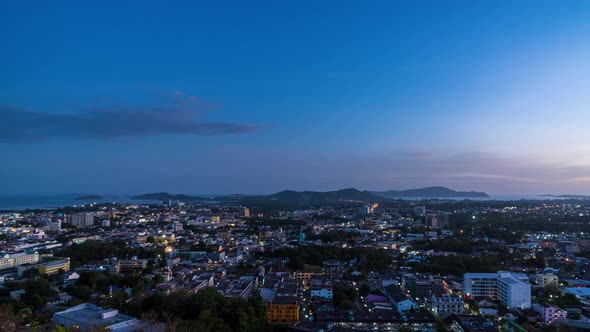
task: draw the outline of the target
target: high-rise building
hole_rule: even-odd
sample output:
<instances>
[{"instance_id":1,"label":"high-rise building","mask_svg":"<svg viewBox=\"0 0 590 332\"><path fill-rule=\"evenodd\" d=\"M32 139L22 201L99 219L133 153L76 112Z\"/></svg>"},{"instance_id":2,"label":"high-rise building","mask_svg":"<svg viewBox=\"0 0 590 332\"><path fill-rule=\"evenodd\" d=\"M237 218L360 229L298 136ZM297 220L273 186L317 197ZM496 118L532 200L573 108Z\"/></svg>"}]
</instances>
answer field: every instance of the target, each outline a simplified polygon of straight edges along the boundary
<instances>
[{"instance_id":1,"label":"high-rise building","mask_svg":"<svg viewBox=\"0 0 590 332\"><path fill-rule=\"evenodd\" d=\"M448 225L449 217L447 214L426 214L425 216L424 214L425 221L425 225L426 227L435 228L442 228L447 226Z\"/></svg>"},{"instance_id":2,"label":"high-rise building","mask_svg":"<svg viewBox=\"0 0 590 332\"><path fill-rule=\"evenodd\" d=\"M59 220L51 222L49 222L47 223L46 228L47 231L57 231L61 230L61 221Z\"/></svg>"},{"instance_id":3,"label":"high-rise building","mask_svg":"<svg viewBox=\"0 0 590 332\"><path fill-rule=\"evenodd\" d=\"M301 229L299 235L299 242L301 243L305 241L306 235L304 231L302 230L304 229Z\"/></svg>"},{"instance_id":4,"label":"high-rise building","mask_svg":"<svg viewBox=\"0 0 590 332\"><path fill-rule=\"evenodd\" d=\"M464 276L464 292L465 296L470 298L479 297L489 297L495 300L499 300L503 304L509 308L517 307L520 308L531 308L531 286L528 278L525 274L513 273L504 271L500 271L496 273L466 273Z\"/></svg>"},{"instance_id":5,"label":"high-rise building","mask_svg":"<svg viewBox=\"0 0 590 332\"><path fill-rule=\"evenodd\" d=\"M423 206L417 206L414 208L414 212L417 216L421 216L425 214L426 212L426 208Z\"/></svg>"},{"instance_id":6,"label":"high-rise building","mask_svg":"<svg viewBox=\"0 0 590 332\"><path fill-rule=\"evenodd\" d=\"M239 211L239 215L240 217L249 218L250 216L250 212L249 208L245 207L241 207Z\"/></svg>"},{"instance_id":7,"label":"high-rise building","mask_svg":"<svg viewBox=\"0 0 590 332\"><path fill-rule=\"evenodd\" d=\"M173 230L174 232L178 232L183 230L183 224L178 222L174 222L176 223L173 223Z\"/></svg>"},{"instance_id":8,"label":"high-rise building","mask_svg":"<svg viewBox=\"0 0 590 332\"><path fill-rule=\"evenodd\" d=\"M70 223L74 226L75 226L79 228L84 228L89 227L94 225L94 215L90 213L76 213L71 215L70 216Z\"/></svg>"},{"instance_id":9,"label":"high-rise building","mask_svg":"<svg viewBox=\"0 0 590 332\"><path fill-rule=\"evenodd\" d=\"M359 208L359 214L363 215L367 215L371 213L370 211L370 207L371 206L365 205Z\"/></svg>"}]
</instances>

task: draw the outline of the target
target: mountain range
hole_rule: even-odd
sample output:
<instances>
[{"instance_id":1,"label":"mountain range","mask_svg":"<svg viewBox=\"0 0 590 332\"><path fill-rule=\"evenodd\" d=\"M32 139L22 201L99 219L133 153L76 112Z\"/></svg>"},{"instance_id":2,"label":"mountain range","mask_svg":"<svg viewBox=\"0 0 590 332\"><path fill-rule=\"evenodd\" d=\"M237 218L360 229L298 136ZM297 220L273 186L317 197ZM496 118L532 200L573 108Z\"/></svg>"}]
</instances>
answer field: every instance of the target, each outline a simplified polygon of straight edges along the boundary
<instances>
[{"instance_id":1,"label":"mountain range","mask_svg":"<svg viewBox=\"0 0 590 332\"><path fill-rule=\"evenodd\" d=\"M190 202L204 202L209 201L232 202L238 202L242 204L288 205L301 206L329 204L363 203L370 202L381 202L396 198L484 198L489 197L486 193L471 191L468 192L456 191L443 187L429 187L425 188L407 190L369 191L363 191L353 188L322 192L316 191L300 191L286 190L276 193L268 195L244 195L238 194L208 198L179 194L170 194L165 192L144 194L131 197L132 199L143 200L156 200L160 201L175 200Z\"/></svg>"},{"instance_id":2,"label":"mountain range","mask_svg":"<svg viewBox=\"0 0 590 332\"><path fill-rule=\"evenodd\" d=\"M485 198L489 197L486 193L473 191L456 191L445 187L437 186L423 188L404 190L371 191L372 194L383 197L392 198L406 197L417 198L455 198L459 197L470 198Z\"/></svg>"},{"instance_id":3,"label":"mountain range","mask_svg":"<svg viewBox=\"0 0 590 332\"><path fill-rule=\"evenodd\" d=\"M551 197L555 198L572 199L590 199L590 196L588 195L567 194L553 195L555 194L553 194L546 194L542 195L539 196L543 197Z\"/></svg>"}]
</instances>

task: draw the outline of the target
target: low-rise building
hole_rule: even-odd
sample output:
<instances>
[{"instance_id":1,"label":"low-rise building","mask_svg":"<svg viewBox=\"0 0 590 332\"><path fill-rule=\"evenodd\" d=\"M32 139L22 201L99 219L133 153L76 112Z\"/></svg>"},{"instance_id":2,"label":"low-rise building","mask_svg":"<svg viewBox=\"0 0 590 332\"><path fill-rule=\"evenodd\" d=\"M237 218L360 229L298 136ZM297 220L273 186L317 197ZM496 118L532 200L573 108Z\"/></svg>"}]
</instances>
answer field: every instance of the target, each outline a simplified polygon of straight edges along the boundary
<instances>
[{"instance_id":1,"label":"low-rise building","mask_svg":"<svg viewBox=\"0 0 590 332\"><path fill-rule=\"evenodd\" d=\"M457 296L451 296L447 294L440 295L432 295L430 302L430 306L433 313L438 315L443 313L447 313L462 314L464 311L464 306L463 302L461 298Z\"/></svg>"},{"instance_id":2,"label":"low-rise building","mask_svg":"<svg viewBox=\"0 0 590 332\"><path fill-rule=\"evenodd\" d=\"M143 324L140 321L133 317L120 314L117 309L104 309L88 303L84 303L57 313L53 314L53 320L56 325L61 325L69 329L73 329L81 331L91 331L101 329L113 332L141 330Z\"/></svg>"},{"instance_id":3,"label":"low-rise building","mask_svg":"<svg viewBox=\"0 0 590 332\"><path fill-rule=\"evenodd\" d=\"M296 271L296 280L304 286L308 286L312 277L318 276L322 276L324 273L322 268L318 266L316 266L305 264L303 269L301 270Z\"/></svg>"},{"instance_id":4,"label":"low-rise building","mask_svg":"<svg viewBox=\"0 0 590 332\"><path fill-rule=\"evenodd\" d=\"M444 319L445 324L447 325L449 330L453 332L496 332L498 331L494 326L492 322L487 320L482 316L474 315L458 315L454 314Z\"/></svg>"},{"instance_id":5,"label":"low-rise building","mask_svg":"<svg viewBox=\"0 0 590 332\"><path fill-rule=\"evenodd\" d=\"M37 263L40 257L38 252L20 252L22 253L6 254L0 258L0 270L14 268L26 264Z\"/></svg>"},{"instance_id":6,"label":"low-rise building","mask_svg":"<svg viewBox=\"0 0 590 332\"><path fill-rule=\"evenodd\" d=\"M391 302L395 304L397 311L402 312L414 310L417 310L419 307L400 287L394 284L389 285L383 288L385 295L389 298Z\"/></svg>"},{"instance_id":7,"label":"low-rise building","mask_svg":"<svg viewBox=\"0 0 590 332\"><path fill-rule=\"evenodd\" d=\"M273 300L267 303L267 319L272 323L296 323L299 319L299 312L300 308L299 303L296 297L289 296L287 297L278 297Z\"/></svg>"},{"instance_id":8,"label":"low-rise building","mask_svg":"<svg viewBox=\"0 0 590 332\"><path fill-rule=\"evenodd\" d=\"M551 305L547 303L543 302L544 303L537 303L533 304L532 308L536 311L540 313L542 318L545 323L550 324L557 320L562 320L566 319L567 315L567 311L555 306Z\"/></svg>"},{"instance_id":9,"label":"low-rise building","mask_svg":"<svg viewBox=\"0 0 590 332\"><path fill-rule=\"evenodd\" d=\"M26 270L35 268L38 269L40 274L52 275L57 273L62 269L64 273L70 270L70 258L51 257L44 261L38 263L22 265L18 267L18 272L19 276L23 274Z\"/></svg>"},{"instance_id":10,"label":"low-rise building","mask_svg":"<svg viewBox=\"0 0 590 332\"><path fill-rule=\"evenodd\" d=\"M333 297L333 289L331 285L329 285L324 284L324 285L312 286L311 289L311 296L312 298L317 297L327 299L332 299Z\"/></svg>"},{"instance_id":11,"label":"low-rise building","mask_svg":"<svg viewBox=\"0 0 590 332\"><path fill-rule=\"evenodd\" d=\"M119 270L132 269L139 268L137 269L142 269L146 268L148 260L146 259L131 259L129 260L119 260L118 262Z\"/></svg>"},{"instance_id":12,"label":"low-rise building","mask_svg":"<svg viewBox=\"0 0 590 332\"><path fill-rule=\"evenodd\" d=\"M540 285L544 287L548 285L557 285L559 281L558 276L552 273L544 273L540 274L536 274L534 277L534 280L537 285Z\"/></svg>"},{"instance_id":13,"label":"low-rise building","mask_svg":"<svg viewBox=\"0 0 590 332\"><path fill-rule=\"evenodd\" d=\"M343 268L343 264L338 260L329 260L324 262L324 271L328 278L333 279L339 278L342 274Z\"/></svg>"}]
</instances>

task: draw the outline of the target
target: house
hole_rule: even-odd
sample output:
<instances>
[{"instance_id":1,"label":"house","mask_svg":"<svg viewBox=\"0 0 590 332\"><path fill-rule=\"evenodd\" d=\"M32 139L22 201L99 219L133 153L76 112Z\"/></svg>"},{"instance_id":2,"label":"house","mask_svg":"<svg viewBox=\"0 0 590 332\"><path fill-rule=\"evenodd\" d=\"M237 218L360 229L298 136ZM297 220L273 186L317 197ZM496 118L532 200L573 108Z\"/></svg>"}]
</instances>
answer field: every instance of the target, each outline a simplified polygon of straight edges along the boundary
<instances>
[{"instance_id":1,"label":"house","mask_svg":"<svg viewBox=\"0 0 590 332\"><path fill-rule=\"evenodd\" d=\"M64 292L61 292L56 295L52 296L47 299L47 304L50 305L65 304L69 302L72 298L71 296Z\"/></svg>"},{"instance_id":2,"label":"house","mask_svg":"<svg viewBox=\"0 0 590 332\"><path fill-rule=\"evenodd\" d=\"M10 292L10 293L11 298L18 300L20 300L20 296L26 292L25 289L21 289Z\"/></svg>"},{"instance_id":3,"label":"house","mask_svg":"<svg viewBox=\"0 0 590 332\"><path fill-rule=\"evenodd\" d=\"M399 286L393 284L384 288L384 292L391 302L395 304L398 311L400 312L409 311L413 309L415 310L419 308L417 304L409 298Z\"/></svg>"}]
</instances>

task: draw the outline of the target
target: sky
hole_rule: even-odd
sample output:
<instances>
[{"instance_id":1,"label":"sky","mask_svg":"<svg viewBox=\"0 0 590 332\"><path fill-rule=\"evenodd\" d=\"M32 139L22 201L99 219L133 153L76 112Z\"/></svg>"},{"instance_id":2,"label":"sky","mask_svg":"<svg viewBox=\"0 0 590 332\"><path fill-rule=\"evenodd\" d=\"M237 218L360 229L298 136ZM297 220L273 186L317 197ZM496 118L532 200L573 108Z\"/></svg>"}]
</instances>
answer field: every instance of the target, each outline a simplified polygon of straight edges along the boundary
<instances>
[{"instance_id":1,"label":"sky","mask_svg":"<svg viewBox=\"0 0 590 332\"><path fill-rule=\"evenodd\" d=\"M590 2L586 1L222 1L85 1L3 1L0 11L0 194L117 193L167 192L196 194L269 193L285 190L331 190L353 187L370 190L403 189L440 185L459 190L475 190L495 194L590 194Z\"/></svg>"}]
</instances>

